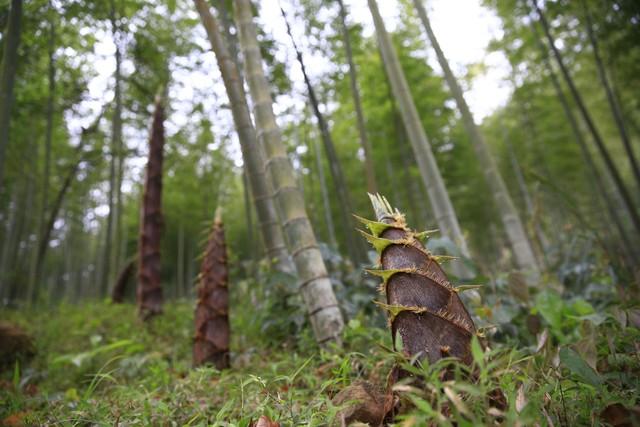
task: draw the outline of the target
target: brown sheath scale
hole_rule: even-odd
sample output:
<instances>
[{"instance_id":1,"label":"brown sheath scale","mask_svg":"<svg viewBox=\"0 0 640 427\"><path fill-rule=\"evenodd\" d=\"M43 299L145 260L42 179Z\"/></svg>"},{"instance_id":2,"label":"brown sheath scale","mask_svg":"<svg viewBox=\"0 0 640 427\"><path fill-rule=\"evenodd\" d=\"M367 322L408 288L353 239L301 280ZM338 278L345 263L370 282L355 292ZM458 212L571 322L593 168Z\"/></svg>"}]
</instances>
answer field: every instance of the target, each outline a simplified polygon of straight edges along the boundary
<instances>
[{"instance_id":1,"label":"brown sheath scale","mask_svg":"<svg viewBox=\"0 0 640 427\"><path fill-rule=\"evenodd\" d=\"M229 367L229 347L230 331L228 314L229 310L228 289L228 274L227 255L224 230L220 212L218 209L210 232L206 249L203 257L197 292L198 298L195 315L195 332L193 352L193 362L195 366L206 364L212 364L218 369L224 369Z\"/></svg>"},{"instance_id":2,"label":"brown sheath scale","mask_svg":"<svg viewBox=\"0 0 640 427\"><path fill-rule=\"evenodd\" d=\"M371 234L363 232L367 239L374 247L380 256L380 269L368 271L383 279L380 290L386 297L386 304L380 304L388 313L395 350L398 339L402 341L402 352L409 358L427 359L431 364L444 357L455 357L467 364L472 363L471 346L471 339L476 332L474 324L457 291L452 285L438 262L442 257L433 255L427 251L421 242L430 232L418 233L408 228L403 214L392 208L384 197L370 195L377 218L376 222L359 218L366 226Z\"/></svg>"},{"instance_id":3,"label":"brown sheath scale","mask_svg":"<svg viewBox=\"0 0 640 427\"><path fill-rule=\"evenodd\" d=\"M149 154L145 179L139 238L137 302L140 316L145 320L162 312L163 298L161 284L161 259L160 255L162 224L162 187L163 149L165 140L164 129L164 110L161 97L157 96L149 143Z\"/></svg>"}]
</instances>

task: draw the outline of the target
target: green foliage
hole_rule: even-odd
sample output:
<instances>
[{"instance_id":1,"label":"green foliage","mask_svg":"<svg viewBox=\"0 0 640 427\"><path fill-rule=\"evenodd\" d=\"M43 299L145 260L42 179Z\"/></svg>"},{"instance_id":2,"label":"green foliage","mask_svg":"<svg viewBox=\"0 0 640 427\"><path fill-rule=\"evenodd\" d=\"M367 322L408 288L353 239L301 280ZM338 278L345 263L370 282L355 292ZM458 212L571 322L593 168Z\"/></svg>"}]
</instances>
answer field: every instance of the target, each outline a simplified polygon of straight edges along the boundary
<instances>
[{"instance_id":1,"label":"green foliage","mask_svg":"<svg viewBox=\"0 0 640 427\"><path fill-rule=\"evenodd\" d=\"M559 356L560 362L579 378L581 382L591 385L599 389L602 384L602 379L586 362L578 353L570 348L565 347L560 349Z\"/></svg>"},{"instance_id":2,"label":"green foliage","mask_svg":"<svg viewBox=\"0 0 640 427\"><path fill-rule=\"evenodd\" d=\"M336 291L340 299L357 303L345 330L343 348L319 352L292 291L296 284L291 278L270 274L262 267L257 270L258 280L231 281L232 369L222 372L209 368L191 369L193 303L181 301L168 305L164 314L143 329L131 305L115 305L99 302L32 310L4 310L2 317L25 327L35 338L37 357L29 364L21 364L4 373L0 397L0 420L14 413L24 413L38 425L62 418L72 423L87 420L99 424L118 422L150 424L171 420L179 424L244 426L264 414L284 425L325 425L332 422L338 410L330 401L336 393L357 380L365 379L384 386L389 370L395 361L424 381L424 389L400 381L394 388L404 409L398 421L418 425L433 421L440 425L483 425L499 422L528 425L538 422L580 425L596 417L610 404L636 405L640 366L635 355L640 329L633 322L640 308L618 303L607 277L597 269L588 286L577 292L554 285L540 291L528 289L529 298L513 298L514 286L505 280L482 288L484 302L475 301L475 309L483 328L492 348L485 351L476 338L472 343L473 365L469 368L446 359L435 365L416 366L392 351L388 330L371 301L376 295L372 286L351 282L348 275L334 277L353 288ZM333 272L340 263L335 253L324 254ZM453 377L442 378L441 368L453 362ZM599 292L585 291L598 285ZM442 415L445 407L451 415Z\"/></svg>"},{"instance_id":3,"label":"green foliage","mask_svg":"<svg viewBox=\"0 0 640 427\"><path fill-rule=\"evenodd\" d=\"M195 255L200 252L201 234L218 203L226 205L231 256L243 263L261 257L258 231L244 220L253 208L244 204L240 161L225 95L219 92L219 80L191 2L114 0L117 34L113 37L109 2L51 2L37 0L26 5L11 133L4 190L0 194L1 233L5 264L17 267L0 272L4 282L0 296L10 301L23 300L33 256L39 218L49 207L41 207L44 166L49 28L55 26L56 93L54 102L51 192L56 193L73 158L73 146L78 143L78 122L88 123L104 101L105 113L97 132L88 137L86 150L97 154L82 164L59 213L44 268L49 283L38 284L38 297L45 301L107 295L105 290L84 283L102 283L113 107L109 101L113 82L107 81L105 100L89 100L95 76L104 73L96 61L114 56L104 48L114 42L122 49L124 145L123 208L114 215L123 224L116 266L136 251L139 208L150 104L160 84L169 84L164 200L163 274L167 297L188 295L198 267ZM549 238L549 245L537 244L538 255L550 269L573 275L562 269L563 256L607 257L618 271L620 239L601 223L608 223L567 120L557 100L531 27L527 2L486 0L485 4L499 15L505 31L490 47L505 54L513 70L508 83L515 89L507 104L482 122L482 130L532 237L541 229ZM509 250L476 159L441 76L429 66L423 32L409 1L402 1L392 37L416 105L480 274L492 277L512 266ZM436 226L426 192L388 84L374 37L367 35L356 16L347 18L379 190L406 211L409 222L422 229ZM311 75L325 110L356 212L366 212L365 179L336 3L304 0L287 12L304 24L306 37L300 45L329 62ZM288 151L303 187L306 206L319 240L330 243L314 147L320 137L288 74L294 66L285 46L259 28L261 49L274 93L285 96L276 98ZM584 29L582 2L561 1L549 2L548 13L572 74L625 177L630 177L603 92L599 89L592 54ZM630 95L638 85L636 30L627 23L637 21L637 9L626 0L614 8L586 0L595 18L594 27L634 142L637 137L638 101ZM218 11L224 25L232 26L233 2L227 1ZM335 220L339 253L343 248L348 225ZM520 187L512 162L517 161L526 181ZM469 78L484 71L484 64L474 64L468 71ZM330 200L330 215L336 219L342 207ZM330 176L328 161L320 159L326 177ZM456 251L445 241L437 250ZM533 204L525 204L525 189ZM0 21L8 10L2 5Z\"/></svg>"},{"instance_id":4,"label":"green foliage","mask_svg":"<svg viewBox=\"0 0 640 427\"><path fill-rule=\"evenodd\" d=\"M91 85L112 53L111 1L26 1L3 188L0 194L0 317L21 324L35 336L39 355L30 363L18 362L0 380L0 420L21 413L25 424L160 424L245 426L263 414L288 425L327 425L338 410L330 399L348 384L363 378L383 385L390 367L401 356L392 353L384 318L374 305L377 282L344 259L341 250L347 225L336 222L338 249L320 244L335 292L348 321L342 350L317 351L293 277L272 273L263 259L257 229L245 219L254 213L243 197L242 168L225 96L191 1L114 0L123 65L125 172L123 179L122 258L136 252L141 188L150 105L159 85L168 84L169 100L163 198L163 289L168 301L165 312L144 329L131 306L101 303L108 290L98 288L104 274L105 206L109 175L112 79L105 77L105 99L92 99ZM392 37L422 122L472 250L478 277L467 289L481 283L480 294L466 291L490 351L473 342L474 367L456 366L452 379L439 376L441 366L404 366L429 385L419 389L403 383L395 387L406 410L400 424L482 425L501 422L506 425L582 425L596 423L608 404L638 405L638 298L619 262L620 239L612 232L542 59L525 1L484 0L504 27L490 48L505 55L513 71L506 83L514 87L509 101L482 122L482 130L532 237L542 228L549 245L538 242L536 251L547 267L541 288L527 288L511 271L511 259L475 157L440 75L428 65L424 37L409 1L401 1ZM351 16L347 17L379 190L407 211L408 221L423 230L435 225L413 154L389 88L375 39ZM289 16L304 20L306 39L299 44L331 63L312 72L358 214L369 212L360 150L335 1L303 0ZM191 369L192 292L203 235L217 205L224 205L231 267L233 370ZM329 243L314 145L320 137L289 75L293 59L277 38L260 30L260 46L273 91L284 103L276 108L317 238ZM584 0L591 10L606 69L618 95L633 142L637 147L640 85L639 10L634 0L610 2ZM600 87L584 25L582 1L559 0L542 2L570 71L627 182L632 178L603 92ZM22 306L37 241L38 221L51 207L41 206L48 90L49 28L56 26L54 61L56 70L50 186L52 201L74 159L81 125L87 125L102 107L106 114L86 142L87 161L81 164L55 224L35 307ZM445 238L429 239L429 251L456 255L457 247ZM490 393L499 387L507 400L504 408L491 407ZM9 4L0 1L0 31L4 31ZM467 72L469 79L485 71L485 64L473 64ZM521 167L526 182L519 186L513 160ZM330 199L330 215L337 219L339 206ZM207 85L187 87L189 77ZM330 165L323 157L320 162L328 178ZM224 2L230 14L234 2ZM525 189L533 204L526 204Z\"/></svg>"},{"instance_id":5,"label":"green foliage","mask_svg":"<svg viewBox=\"0 0 640 427\"><path fill-rule=\"evenodd\" d=\"M58 311L39 316L29 312L31 328L39 331L37 341L39 356L29 370L29 379L23 372L20 387L15 386L15 392L2 389L0 420L14 412L28 410L39 423L61 417L72 423L87 419L99 424L118 418L122 421L147 424L171 419L181 424L208 425L221 421L234 421L235 425L244 425L263 413L293 424L304 421L321 426L335 411L328 398L342 384L362 375L363 364L369 363L363 353L316 354L314 341L310 336L305 347L286 348L293 343L278 346L265 333L252 335L246 323L254 316L248 312L233 317L235 370L221 373L209 368L190 369L190 349L193 317L191 303L175 304L153 322L150 329L140 328L133 307L96 303L83 306L64 306ZM373 350L371 332L354 324L348 333L355 340L366 341ZM37 382L40 391L35 397L23 393L27 384ZM25 320L20 313L6 313L14 320ZM247 343L247 337L263 340ZM257 349L247 344L260 345ZM74 331L67 335L63 330ZM249 336L242 334L247 329Z\"/></svg>"},{"instance_id":6,"label":"green foliage","mask_svg":"<svg viewBox=\"0 0 640 427\"><path fill-rule=\"evenodd\" d=\"M541 224L545 227L561 224L568 228L576 227L594 237L611 258L614 264L619 264L621 240L611 227L595 227L591 225L602 221L604 208L593 188L593 173L585 162L552 83L543 53L547 48L535 16L530 9L531 2L485 0L484 3L497 13L504 26L504 34L492 42L492 50L505 54L512 68L508 83L515 89L508 104L485 122L485 133L503 158L508 159L507 146L495 143L509 137L533 195L536 212L528 214L530 224ZM545 2L543 7L548 20L552 23L551 30L572 78L612 155L620 159L618 163L624 176L632 178L612 114L597 73L592 47L587 36L585 5L593 17L595 31L605 68L622 109L627 128L634 127L638 119L637 100L630 96L638 82L636 77L622 78L627 73L638 75L638 61L631 63L640 53L637 42L634 46L627 44L639 36L636 25L625 25L638 19L638 9L627 1L614 5L591 0L572 2L562 1ZM549 207L560 204L569 216L557 217ZM560 83L577 117L578 113L565 85ZM513 172L508 169L508 160L502 162L504 175L513 177ZM512 194L521 194L523 190L511 185ZM623 45L627 48L624 55L614 47ZM582 127L581 132L590 144L587 132ZM598 156L596 156L596 167L601 168ZM516 179L507 179L508 183L516 184ZM555 256L550 253L549 260L554 261ZM567 247L556 249L562 253Z\"/></svg>"},{"instance_id":7,"label":"green foliage","mask_svg":"<svg viewBox=\"0 0 640 427\"><path fill-rule=\"evenodd\" d=\"M0 419L23 412L37 425L63 419L70 422L155 424L170 421L180 424L245 426L263 414L285 425L329 425L340 408L331 404L331 397L348 385L363 378L383 386L394 361L423 381L424 388L401 381L393 387L404 409L397 425L423 425L431 421L439 425L483 425L495 423L530 425L539 422L581 425L598 418L607 405L618 402L628 407L635 405L640 367L634 355L640 332L629 320L639 309L610 302L600 308L601 294L594 300L545 289L520 306L513 316L486 329L491 336L490 349L484 350L477 338L472 342L473 365L468 367L446 359L434 365L416 366L390 350L388 330L367 311L359 310L346 325L343 348L319 352L308 329L292 328L296 314L274 303L288 287L288 279L261 272L259 281L240 282L231 287L232 369L222 372L209 368L191 369L192 303L182 301L172 304L146 328L141 327L133 306L97 302L45 310L3 311L3 318L22 324L35 335L38 354L31 364L18 366L2 375L7 381L0 391ZM508 300L509 287L500 285L483 287L485 301ZM543 323L534 331L528 319L539 314ZM485 310L477 309L483 322L498 320ZM453 364L452 376L443 378L442 367ZM242 310L248 303L257 304L252 310ZM372 295L362 287L347 298L359 292ZM605 276L595 276L594 281L607 281Z\"/></svg>"}]
</instances>

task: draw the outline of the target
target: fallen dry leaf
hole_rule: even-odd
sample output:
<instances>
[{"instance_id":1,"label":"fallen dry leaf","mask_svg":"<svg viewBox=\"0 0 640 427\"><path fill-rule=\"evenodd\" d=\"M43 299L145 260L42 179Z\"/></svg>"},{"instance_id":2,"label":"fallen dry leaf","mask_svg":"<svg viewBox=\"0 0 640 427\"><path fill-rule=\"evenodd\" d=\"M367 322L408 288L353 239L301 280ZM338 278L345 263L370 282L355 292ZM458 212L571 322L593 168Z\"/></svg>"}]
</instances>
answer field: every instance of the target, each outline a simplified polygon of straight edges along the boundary
<instances>
[{"instance_id":1,"label":"fallen dry leaf","mask_svg":"<svg viewBox=\"0 0 640 427\"><path fill-rule=\"evenodd\" d=\"M464 403L460 395L456 393L449 387L445 386L444 391L445 394L459 412L468 416L470 413L468 409Z\"/></svg>"},{"instance_id":2,"label":"fallen dry leaf","mask_svg":"<svg viewBox=\"0 0 640 427\"><path fill-rule=\"evenodd\" d=\"M600 414L601 419L611 426L618 427L631 427L637 425L638 420L640 420L640 407L634 407L630 409L619 403L615 403L607 406Z\"/></svg>"},{"instance_id":3,"label":"fallen dry leaf","mask_svg":"<svg viewBox=\"0 0 640 427\"><path fill-rule=\"evenodd\" d=\"M272 420L268 417L264 415L263 414L256 422L251 424L251 427L280 427L279 423Z\"/></svg>"},{"instance_id":4,"label":"fallen dry leaf","mask_svg":"<svg viewBox=\"0 0 640 427\"><path fill-rule=\"evenodd\" d=\"M6 427L18 427L26 425L24 421L25 417L29 414L26 412L17 412L12 414L5 418L1 421L0 425Z\"/></svg>"},{"instance_id":5,"label":"fallen dry leaf","mask_svg":"<svg viewBox=\"0 0 640 427\"><path fill-rule=\"evenodd\" d=\"M547 328L545 328L542 332L542 333L538 335L537 339L537 343L535 353L539 353L542 349L548 340L549 332Z\"/></svg>"},{"instance_id":6,"label":"fallen dry leaf","mask_svg":"<svg viewBox=\"0 0 640 427\"><path fill-rule=\"evenodd\" d=\"M515 405L516 411L519 413L523 410L527 403L524 390L524 384L521 384L517 391Z\"/></svg>"},{"instance_id":7,"label":"fallen dry leaf","mask_svg":"<svg viewBox=\"0 0 640 427\"><path fill-rule=\"evenodd\" d=\"M346 425L350 425L355 422L363 422L375 427L381 424L391 405L391 400L386 397L378 387L367 381L359 381L352 384L341 391L333 398L333 405L345 405L347 406L338 413L338 419L344 419Z\"/></svg>"}]
</instances>

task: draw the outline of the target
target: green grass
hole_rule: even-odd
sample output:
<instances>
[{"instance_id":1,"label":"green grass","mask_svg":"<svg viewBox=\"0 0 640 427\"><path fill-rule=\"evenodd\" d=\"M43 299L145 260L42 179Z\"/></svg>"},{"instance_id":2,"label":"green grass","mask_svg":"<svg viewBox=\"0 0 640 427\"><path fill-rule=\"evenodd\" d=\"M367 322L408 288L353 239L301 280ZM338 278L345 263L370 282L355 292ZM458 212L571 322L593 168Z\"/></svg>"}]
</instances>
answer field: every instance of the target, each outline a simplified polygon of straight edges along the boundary
<instances>
[{"instance_id":1,"label":"green grass","mask_svg":"<svg viewBox=\"0 0 640 427\"><path fill-rule=\"evenodd\" d=\"M38 309L2 312L1 318L23 325L35 337L38 354L31 362L4 374L0 395L0 420L17 414L25 424L96 425L202 425L246 426L263 414L285 425L315 426L332 424L337 409L330 398L356 380L366 379L383 385L397 355L390 351L390 338L386 328L370 325L371 315L360 314L347 324L344 348L319 352L306 328L302 328L295 337L264 332L269 316L256 310L232 310L232 369L221 373L212 368L191 368L192 302L167 302L164 314L146 325L136 319L134 305L114 305L104 302L87 302L80 305L62 305L54 309ZM548 425L601 425L605 420L600 415L607 406L618 402L629 408L637 405L640 368L637 344L640 340L639 329L627 324L632 311L611 300L601 306L578 298L546 291L532 297L531 302L510 306L510 314L491 339L491 350L484 351L474 342L474 367L456 366L454 379L442 379L440 366L406 367L425 380L423 389L402 383L395 387L404 413L395 421L402 426L424 426L429 420L440 425ZM484 305L475 309L486 323L505 318L507 299L487 299ZM292 330L286 319L295 317L296 310L272 322L272 330ZM506 398L506 408L491 407L490 394L499 388ZM538 330L531 330L531 317L539 321Z\"/></svg>"},{"instance_id":2,"label":"green grass","mask_svg":"<svg viewBox=\"0 0 640 427\"><path fill-rule=\"evenodd\" d=\"M385 331L375 330L353 337L352 343L366 343L371 348L361 353L318 351L306 332L300 341L304 347L293 348L288 343L278 348L242 345L248 339L236 330L233 348L233 369L221 373L211 368L191 369L192 304L184 302L167 303L164 314L146 325L137 319L133 305L113 305L106 303L87 303L80 306L62 306L52 311L5 312L3 317L23 326L35 335L39 352L35 359L19 372L21 386L14 388L5 387L1 392L0 419L17 412L27 412L29 421L34 423L89 424L112 424L117 421L142 425L172 423L180 425L208 425L234 419L233 425L243 425L263 414L278 418L286 425L304 423L322 425L335 409L331 407L330 396L358 375L351 370L377 359L381 349L369 342L376 334L380 340ZM25 391L29 382L39 384L36 396L29 396ZM7 373L10 383L13 373Z\"/></svg>"}]
</instances>

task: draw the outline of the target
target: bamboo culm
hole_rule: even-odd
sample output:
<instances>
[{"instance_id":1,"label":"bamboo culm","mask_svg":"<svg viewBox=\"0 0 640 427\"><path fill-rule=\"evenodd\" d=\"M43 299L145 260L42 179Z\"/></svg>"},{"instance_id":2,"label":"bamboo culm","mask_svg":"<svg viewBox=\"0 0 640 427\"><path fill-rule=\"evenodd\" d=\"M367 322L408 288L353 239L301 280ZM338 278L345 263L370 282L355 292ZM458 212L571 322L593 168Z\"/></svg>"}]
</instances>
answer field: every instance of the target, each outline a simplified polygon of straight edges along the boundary
<instances>
[{"instance_id":1,"label":"bamboo culm","mask_svg":"<svg viewBox=\"0 0 640 427\"><path fill-rule=\"evenodd\" d=\"M263 147L259 145L251 118L247 101L237 64L233 59L222 35L217 20L211 13L208 3L203 0L194 0L195 5L205 29L215 55L230 102L233 118L240 142L246 172L257 215L258 223L269 260L273 262L276 270L290 274L295 274L295 267L289 255L277 212L274 205L271 184L265 175L265 156Z\"/></svg>"},{"instance_id":2,"label":"bamboo culm","mask_svg":"<svg viewBox=\"0 0 640 427\"><path fill-rule=\"evenodd\" d=\"M540 277L540 271L534 251L518 213L483 136L474 120L461 88L453 73L434 33L425 9L422 0L414 0L414 4L429 39L435 51L439 63L444 73L445 79L461 113L464 125L469 135L478 160L482 167L485 178L490 189L518 267L529 275L529 279L532 284L537 284Z\"/></svg>"},{"instance_id":3,"label":"bamboo culm","mask_svg":"<svg viewBox=\"0 0 640 427\"><path fill-rule=\"evenodd\" d=\"M265 149L266 157L266 170L273 186L276 204L282 220L289 250L295 263L300 281L299 290L308 312L316 340L319 344L340 343L344 321L316 240L292 166L281 138L281 133L275 119L269 87L262 66L262 60L258 46L256 29L252 21L251 4L250 0L237 0L235 11L241 46L246 66L246 75L254 103L256 121L259 129L259 137Z\"/></svg>"},{"instance_id":4,"label":"bamboo culm","mask_svg":"<svg viewBox=\"0 0 640 427\"><path fill-rule=\"evenodd\" d=\"M403 72L397 55L378 9L376 0L368 0L369 8L373 18L378 42L383 62L387 71L394 96L397 101L404 125L413 150L423 183L427 191L432 209L438 226L443 234L451 239L460 249L463 256L469 258L470 254L455 211L447 191L435 158L420 119L407 82ZM459 262L451 266L457 276L468 280L473 276L470 270L463 264Z\"/></svg>"}]
</instances>

